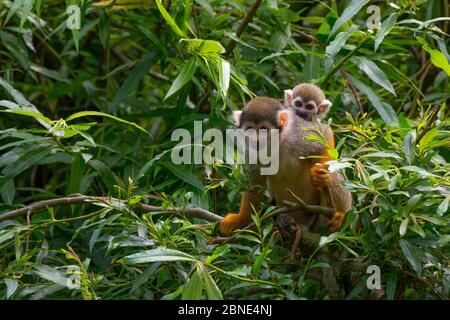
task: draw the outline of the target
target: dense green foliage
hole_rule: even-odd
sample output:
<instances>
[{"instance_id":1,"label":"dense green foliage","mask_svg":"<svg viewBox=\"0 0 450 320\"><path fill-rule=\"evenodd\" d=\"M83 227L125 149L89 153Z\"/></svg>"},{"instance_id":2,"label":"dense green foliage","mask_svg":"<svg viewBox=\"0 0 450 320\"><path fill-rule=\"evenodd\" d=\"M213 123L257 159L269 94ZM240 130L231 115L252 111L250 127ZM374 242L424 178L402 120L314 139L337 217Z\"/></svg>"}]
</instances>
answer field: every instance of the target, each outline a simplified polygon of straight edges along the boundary
<instances>
[{"instance_id":1,"label":"dense green foliage","mask_svg":"<svg viewBox=\"0 0 450 320\"><path fill-rule=\"evenodd\" d=\"M369 1L263 1L242 34L235 34L254 1L191 0L161 1L68 1L3 0L0 4L0 215L35 201L78 193L129 200L127 205L116 201L49 207L30 216L0 221L0 299L40 299L44 298L107 299L254 298L321 299L331 297L314 272L332 267L345 293L339 297L351 299L446 299L450 294L449 235L450 167L450 119L446 102L450 99L449 10L447 0L377 1L382 18L379 30L367 30ZM256 229L241 232L229 243L212 245L208 240L219 235L216 225L197 219L137 212L134 207L139 201L160 206L198 206L223 215L238 208L240 192L246 187L246 172L240 165L173 165L169 151L177 144L170 139L174 128L193 129L193 121L202 119L204 128L229 128L231 110L238 110L256 94L282 98L283 91L302 81L319 83L332 101L331 123L336 133L336 159L330 169L343 171L348 179L346 186L354 193L354 204L341 231L320 239L328 251L341 253L337 264L319 260L320 250L305 255L298 265L287 260L291 244L281 239L271 219L261 220L262 215L275 208L267 206L255 217ZM383 290L368 290L366 284L368 265L379 265ZM68 30L66 8L73 3L81 7L81 30ZM81 279L80 289L69 289L66 284L75 272Z\"/></svg>"}]
</instances>

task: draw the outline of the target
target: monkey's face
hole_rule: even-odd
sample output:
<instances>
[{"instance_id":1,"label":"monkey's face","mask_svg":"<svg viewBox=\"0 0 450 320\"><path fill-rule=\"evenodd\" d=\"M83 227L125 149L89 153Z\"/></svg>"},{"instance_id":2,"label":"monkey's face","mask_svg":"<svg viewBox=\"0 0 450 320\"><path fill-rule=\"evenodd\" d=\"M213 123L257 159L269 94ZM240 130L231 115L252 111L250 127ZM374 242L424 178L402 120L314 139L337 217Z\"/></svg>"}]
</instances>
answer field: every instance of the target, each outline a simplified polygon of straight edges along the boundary
<instances>
[{"instance_id":1,"label":"monkey's face","mask_svg":"<svg viewBox=\"0 0 450 320\"><path fill-rule=\"evenodd\" d=\"M242 122L241 126L249 140L250 147L252 148L265 149L270 143L271 136L270 131L272 129L278 129L272 123L268 121L255 122L247 121L243 123Z\"/></svg>"},{"instance_id":2,"label":"monkey's face","mask_svg":"<svg viewBox=\"0 0 450 320\"><path fill-rule=\"evenodd\" d=\"M295 98L294 98L291 106L297 115L305 120L311 120L313 116L317 114L318 109L316 103L313 101L303 101L303 99L299 96Z\"/></svg>"}]
</instances>

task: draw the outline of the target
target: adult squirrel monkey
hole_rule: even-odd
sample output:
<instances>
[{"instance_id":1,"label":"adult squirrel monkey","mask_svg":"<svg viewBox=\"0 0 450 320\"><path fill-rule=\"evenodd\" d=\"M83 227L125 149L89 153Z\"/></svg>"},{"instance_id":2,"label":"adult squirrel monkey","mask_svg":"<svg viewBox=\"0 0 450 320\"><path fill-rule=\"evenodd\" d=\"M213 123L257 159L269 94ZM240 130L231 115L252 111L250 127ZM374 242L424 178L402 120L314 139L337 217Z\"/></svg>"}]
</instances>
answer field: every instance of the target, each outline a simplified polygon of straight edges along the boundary
<instances>
[{"instance_id":1,"label":"adult squirrel monkey","mask_svg":"<svg viewBox=\"0 0 450 320\"><path fill-rule=\"evenodd\" d=\"M311 169L317 163L317 159L299 159L307 156L327 154L326 148L334 148L333 132L328 125L310 122L298 117L292 109L284 107L280 101L266 97L257 97L249 102L242 111L234 111L233 118L236 126L244 130L253 129L279 129L279 169L276 174L263 176L256 170L251 173L251 189L242 194L239 213L230 213L220 222L220 231L224 234L230 234L236 229L240 228L250 223L252 210L260 210L260 204L263 198L264 189L256 187L259 185L268 190L278 206L284 206L286 201L296 202L295 198L290 192L299 197L307 204L320 205L320 193L317 188L329 186L333 194L333 199L336 209L341 208L330 221L322 216L317 217L316 227L329 225L332 231L339 228L346 212L351 209L351 194L341 186L340 181L344 178L338 173L324 175L322 170L316 171ZM305 224L310 222L313 214L301 211L289 213L298 223ZM305 136L318 135L317 130L328 139L328 147L316 141L305 140Z\"/></svg>"}]
</instances>

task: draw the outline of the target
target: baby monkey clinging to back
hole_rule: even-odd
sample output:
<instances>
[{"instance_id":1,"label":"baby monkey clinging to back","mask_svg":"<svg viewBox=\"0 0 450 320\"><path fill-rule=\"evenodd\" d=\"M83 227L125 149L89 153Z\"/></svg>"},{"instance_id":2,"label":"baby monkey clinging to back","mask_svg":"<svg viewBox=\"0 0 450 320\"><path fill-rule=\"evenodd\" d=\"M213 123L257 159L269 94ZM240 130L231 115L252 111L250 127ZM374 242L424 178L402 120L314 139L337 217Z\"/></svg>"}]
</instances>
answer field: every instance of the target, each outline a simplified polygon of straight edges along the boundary
<instances>
[{"instance_id":1,"label":"baby monkey clinging to back","mask_svg":"<svg viewBox=\"0 0 450 320\"><path fill-rule=\"evenodd\" d=\"M293 109L298 116L305 120L311 121L317 118L323 120L327 114L332 104L325 96L321 89L316 85L305 83L303 83L298 85L291 90L284 90L285 96L284 102L286 106Z\"/></svg>"}]
</instances>

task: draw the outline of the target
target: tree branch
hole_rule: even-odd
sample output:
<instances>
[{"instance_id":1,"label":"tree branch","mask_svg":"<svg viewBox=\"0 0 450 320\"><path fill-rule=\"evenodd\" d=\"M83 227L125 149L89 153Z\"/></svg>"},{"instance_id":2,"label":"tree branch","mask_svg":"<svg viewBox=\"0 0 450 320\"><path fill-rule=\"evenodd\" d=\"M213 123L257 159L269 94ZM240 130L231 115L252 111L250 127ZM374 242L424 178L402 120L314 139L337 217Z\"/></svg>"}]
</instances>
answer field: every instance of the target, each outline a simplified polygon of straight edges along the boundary
<instances>
[{"instance_id":1,"label":"tree branch","mask_svg":"<svg viewBox=\"0 0 450 320\"><path fill-rule=\"evenodd\" d=\"M256 0L248 12L244 19L237 28L236 33L237 38L240 38L248 24L250 23L257 10L261 4L263 0ZM236 41L232 39L231 40L228 45L226 50L225 57L228 57L234 49L236 45Z\"/></svg>"},{"instance_id":2,"label":"tree branch","mask_svg":"<svg viewBox=\"0 0 450 320\"><path fill-rule=\"evenodd\" d=\"M48 207L52 207L60 205L68 205L93 202L100 202L110 204L113 202L124 203L128 202L116 198L95 196L77 195L75 196L70 196L46 200L35 202L22 208L11 211L0 215L0 221L14 218L41 211ZM178 213L182 213L189 217L202 219L207 221L214 222L222 220L222 217L204 209L196 207L192 208L186 208L176 207L163 209L162 207L149 205L140 202L137 206L142 212L157 212L166 215Z\"/></svg>"},{"instance_id":3,"label":"tree branch","mask_svg":"<svg viewBox=\"0 0 450 320\"><path fill-rule=\"evenodd\" d=\"M0 215L0 222L6 220L15 218L21 216L30 215L37 212L42 211L49 207L53 207L61 205L69 205L83 203L100 202L111 205L115 202L125 204L127 204L127 201L115 198L95 196L88 196L79 194L64 197L45 200L35 202L23 207ZM180 207L171 207L165 208L158 206L149 205L144 203L138 203L137 206L140 211L145 212L151 212L163 215L179 214L183 214L191 218L197 218L212 222L222 221L223 217L202 208L196 207L190 207L186 208ZM288 202L287 207L283 207L275 210L266 216L268 218L281 213L287 213L300 210L307 211L312 213L322 214L330 218L334 212L333 209L325 207L309 205L296 205L298 204ZM251 228L254 224L250 224L247 228Z\"/></svg>"}]
</instances>

